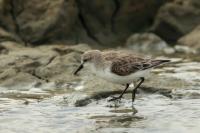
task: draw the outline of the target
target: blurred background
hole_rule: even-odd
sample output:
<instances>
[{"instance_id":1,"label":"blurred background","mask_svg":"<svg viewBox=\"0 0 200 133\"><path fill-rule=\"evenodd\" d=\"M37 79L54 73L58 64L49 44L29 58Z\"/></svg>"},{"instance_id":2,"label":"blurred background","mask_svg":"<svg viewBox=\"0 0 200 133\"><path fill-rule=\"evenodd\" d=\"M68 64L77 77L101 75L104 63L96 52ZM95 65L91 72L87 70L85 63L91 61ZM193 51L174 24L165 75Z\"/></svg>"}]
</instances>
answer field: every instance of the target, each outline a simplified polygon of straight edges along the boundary
<instances>
[{"instance_id":1,"label":"blurred background","mask_svg":"<svg viewBox=\"0 0 200 133\"><path fill-rule=\"evenodd\" d=\"M23 44L26 46L35 46L47 44L53 44L60 43L68 45L71 44L85 43L94 46L110 47L125 46L127 43L128 37L132 42L128 42L128 44L140 43L141 40L146 39L148 44L150 41L158 41L158 38L169 46L173 46L179 44L182 46L188 46L197 49L200 47L198 40L198 26L200 22L200 2L197 0L158 0L160 1L152 0L110 0L106 1L98 0L91 1L85 0L57 0L53 1L47 0L39 1L41 0L0 0L0 38L1 42L6 41L12 41Z\"/></svg>"},{"instance_id":2,"label":"blurred background","mask_svg":"<svg viewBox=\"0 0 200 133\"><path fill-rule=\"evenodd\" d=\"M101 133L120 132L151 132L155 133L160 132L168 132L197 133L200 129L200 103L199 99L200 95L200 77L199 79L200 68L200 0L0 0L0 117L0 131L3 132L69 132L79 132L83 133L96 132ZM131 93L128 93L119 105L107 102L109 95L120 94L123 88L122 86L109 83L92 75L86 70L82 72L80 76L76 77L71 74L79 66L81 54L90 49L124 49L150 57L155 57L169 59L173 62L164 67L160 67L153 71L151 77L141 87L136 97L135 105L136 109L131 108Z\"/></svg>"}]
</instances>

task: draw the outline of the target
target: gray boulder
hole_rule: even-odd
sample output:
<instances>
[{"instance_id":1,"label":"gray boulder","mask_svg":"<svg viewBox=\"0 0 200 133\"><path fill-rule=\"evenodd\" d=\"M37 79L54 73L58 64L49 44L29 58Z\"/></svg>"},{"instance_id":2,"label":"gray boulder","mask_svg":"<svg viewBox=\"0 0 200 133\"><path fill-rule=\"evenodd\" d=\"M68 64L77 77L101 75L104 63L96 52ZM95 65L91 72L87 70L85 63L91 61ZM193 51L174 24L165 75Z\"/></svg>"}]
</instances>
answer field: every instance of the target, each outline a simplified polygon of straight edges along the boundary
<instances>
[{"instance_id":1,"label":"gray boulder","mask_svg":"<svg viewBox=\"0 0 200 133\"><path fill-rule=\"evenodd\" d=\"M157 16L156 16L154 24L152 28L152 31L159 35L162 38L168 42L175 42L182 36L186 34L192 30L198 25L199 25L200 19L200 1L198 0L174 0L173 2L167 3L159 9Z\"/></svg>"},{"instance_id":2,"label":"gray boulder","mask_svg":"<svg viewBox=\"0 0 200 133\"><path fill-rule=\"evenodd\" d=\"M180 45L184 45L194 49L199 49L200 51L200 39L199 41L200 35L200 26L197 26L196 28L189 33L179 39L178 42Z\"/></svg>"}]
</instances>

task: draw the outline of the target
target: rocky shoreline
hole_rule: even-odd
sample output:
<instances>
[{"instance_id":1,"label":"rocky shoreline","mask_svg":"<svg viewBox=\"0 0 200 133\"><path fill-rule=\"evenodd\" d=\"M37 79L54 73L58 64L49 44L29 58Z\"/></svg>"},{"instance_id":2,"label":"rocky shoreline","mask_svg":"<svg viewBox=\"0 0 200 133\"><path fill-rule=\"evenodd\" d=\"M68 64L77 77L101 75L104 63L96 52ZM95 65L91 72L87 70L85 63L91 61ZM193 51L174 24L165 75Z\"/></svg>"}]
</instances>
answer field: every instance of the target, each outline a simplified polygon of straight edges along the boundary
<instances>
[{"instance_id":1,"label":"rocky shoreline","mask_svg":"<svg viewBox=\"0 0 200 133\"><path fill-rule=\"evenodd\" d=\"M64 94L73 94L76 98L76 94L84 96L81 98L77 97L76 101L73 101L75 106L84 106L88 104L93 100L97 100L108 97L115 94L119 94L122 90L123 86L110 83L96 77L86 70L83 71L80 76L73 76L72 74L80 62L80 57L83 52L91 49L87 44L69 45L64 45L60 44L54 45L45 45L34 47L28 47L12 42L5 42L1 44L1 53L0 57L1 61L0 68L0 82L2 90L2 96L6 96L16 98L16 94L18 98L25 98L42 99L47 97L51 97L55 95ZM172 62L169 64L160 68L154 70L149 78L144 84L141 88L141 90L147 93L158 93L169 97L173 97L174 90L181 89L187 89L192 88L194 84L178 76L173 77L176 73L181 75L181 71L177 73L176 71L182 67L184 68L182 73L186 73L193 70L192 66L190 70L184 70L190 62L188 59L184 60L180 58L171 58ZM184 77L186 78L191 75L188 74ZM130 90L127 92L131 92L131 88ZM196 65L199 66L198 62ZM195 66L194 69L195 72Z\"/></svg>"}]
</instances>

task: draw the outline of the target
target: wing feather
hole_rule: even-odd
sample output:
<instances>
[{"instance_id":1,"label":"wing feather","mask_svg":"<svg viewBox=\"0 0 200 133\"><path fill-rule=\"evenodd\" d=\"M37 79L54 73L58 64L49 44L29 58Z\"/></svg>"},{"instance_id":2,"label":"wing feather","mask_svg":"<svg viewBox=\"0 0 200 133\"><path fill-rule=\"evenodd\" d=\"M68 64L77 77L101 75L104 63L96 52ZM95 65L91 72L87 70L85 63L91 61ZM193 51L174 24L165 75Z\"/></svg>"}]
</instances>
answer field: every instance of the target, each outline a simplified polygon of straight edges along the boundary
<instances>
[{"instance_id":1,"label":"wing feather","mask_svg":"<svg viewBox=\"0 0 200 133\"><path fill-rule=\"evenodd\" d=\"M123 76L130 75L128 74L134 73L138 71L145 70L159 65L166 62L170 62L167 60L156 60L146 59L131 57L125 57L121 58L115 58L112 62L111 68L111 72L112 72L118 75Z\"/></svg>"}]
</instances>

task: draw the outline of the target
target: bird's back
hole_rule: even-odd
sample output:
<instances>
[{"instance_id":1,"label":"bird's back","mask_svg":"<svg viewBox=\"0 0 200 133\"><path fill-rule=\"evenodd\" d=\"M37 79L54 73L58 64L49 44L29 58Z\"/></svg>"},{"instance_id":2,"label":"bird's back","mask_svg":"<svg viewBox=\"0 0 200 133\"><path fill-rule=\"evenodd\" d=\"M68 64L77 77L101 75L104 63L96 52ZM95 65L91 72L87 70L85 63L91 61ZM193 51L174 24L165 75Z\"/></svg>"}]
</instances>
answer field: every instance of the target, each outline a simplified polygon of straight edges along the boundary
<instances>
[{"instance_id":1,"label":"bird's back","mask_svg":"<svg viewBox=\"0 0 200 133\"><path fill-rule=\"evenodd\" d=\"M108 51L104 51L102 52L103 58L107 61L111 61L115 59L122 58L126 60L131 57L131 58L134 57L134 61L136 59L140 59L144 58L140 55L134 54L129 51L119 50L121 51L110 50L106 50Z\"/></svg>"},{"instance_id":2,"label":"bird's back","mask_svg":"<svg viewBox=\"0 0 200 133\"><path fill-rule=\"evenodd\" d=\"M169 60L157 60L149 59L142 57L140 57L136 55L129 52L121 51L104 51L106 52L102 52L103 57L106 61L110 61L111 62L111 66L110 71L120 76L126 76L130 74L135 72L144 70L157 66L166 62L169 62Z\"/></svg>"}]
</instances>

